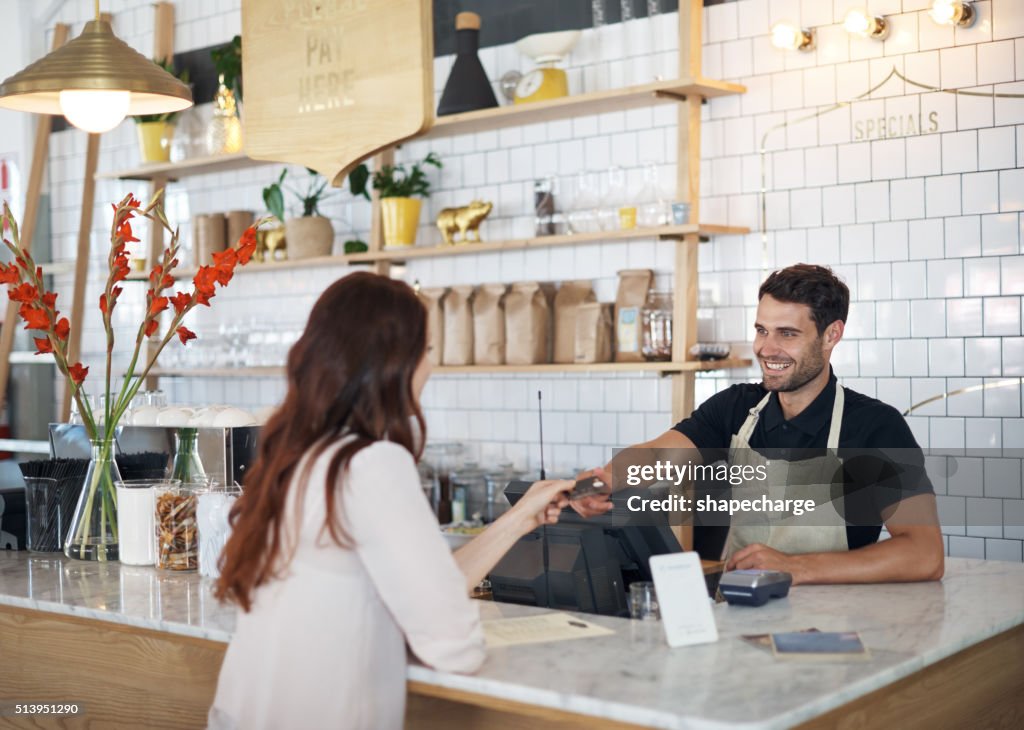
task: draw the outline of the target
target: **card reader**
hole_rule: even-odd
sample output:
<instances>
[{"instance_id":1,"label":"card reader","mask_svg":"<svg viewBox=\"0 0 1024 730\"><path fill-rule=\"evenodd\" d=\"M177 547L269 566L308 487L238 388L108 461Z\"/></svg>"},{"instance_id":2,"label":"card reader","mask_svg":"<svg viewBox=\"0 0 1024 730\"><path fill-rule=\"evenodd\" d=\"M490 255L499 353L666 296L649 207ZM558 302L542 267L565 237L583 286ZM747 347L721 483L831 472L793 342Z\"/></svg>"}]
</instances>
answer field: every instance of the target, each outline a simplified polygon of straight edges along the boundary
<instances>
[{"instance_id":1,"label":"card reader","mask_svg":"<svg viewBox=\"0 0 1024 730\"><path fill-rule=\"evenodd\" d=\"M731 605L763 606L770 598L787 597L792 581L791 574L779 571L755 569L728 571L722 575L718 589L723 598Z\"/></svg>"}]
</instances>

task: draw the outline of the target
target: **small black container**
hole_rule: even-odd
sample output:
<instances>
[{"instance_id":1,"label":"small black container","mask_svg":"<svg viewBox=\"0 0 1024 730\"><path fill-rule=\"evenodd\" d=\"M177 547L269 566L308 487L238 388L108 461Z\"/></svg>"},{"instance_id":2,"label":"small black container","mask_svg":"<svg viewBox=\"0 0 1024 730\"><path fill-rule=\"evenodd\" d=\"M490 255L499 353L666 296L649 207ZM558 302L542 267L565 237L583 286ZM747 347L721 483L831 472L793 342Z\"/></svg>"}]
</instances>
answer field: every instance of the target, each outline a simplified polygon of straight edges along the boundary
<instances>
[{"instance_id":1,"label":"small black container","mask_svg":"<svg viewBox=\"0 0 1024 730\"><path fill-rule=\"evenodd\" d=\"M441 116L488 108L497 107L498 103L485 71L478 57L480 16L471 12L461 12L456 15L456 34L457 54L438 106L437 115Z\"/></svg>"}]
</instances>

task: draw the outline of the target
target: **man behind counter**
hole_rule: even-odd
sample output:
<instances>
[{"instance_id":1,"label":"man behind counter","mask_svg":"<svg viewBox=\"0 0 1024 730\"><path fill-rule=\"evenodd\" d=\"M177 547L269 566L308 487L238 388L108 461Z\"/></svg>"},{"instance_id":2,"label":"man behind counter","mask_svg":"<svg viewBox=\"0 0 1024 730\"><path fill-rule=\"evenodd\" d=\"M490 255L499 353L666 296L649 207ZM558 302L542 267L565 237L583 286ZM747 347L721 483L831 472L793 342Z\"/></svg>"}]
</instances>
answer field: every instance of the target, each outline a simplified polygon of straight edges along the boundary
<instances>
[{"instance_id":1,"label":"man behind counter","mask_svg":"<svg viewBox=\"0 0 1024 730\"><path fill-rule=\"evenodd\" d=\"M829 363L833 349L841 341L849 307L849 289L829 268L800 263L772 273L760 286L753 349L762 369L763 383L734 385L708 399L694 413L657 438L625 450L614 461L617 475L621 459L635 465L640 459L651 463L667 450L727 451L730 468L741 465L767 471L767 480L747 482L747 497L766 491L768 484L785 485L787 495L820 496L827 487L819 476L843 468L838 455L850 450L894 449L911 454L918 465L924 464L920 449L903 417L891 406L838 385ZM855 583L939 580L944 572L944 552L932 487L921 467L916 481L908 488L877 490L891 500L874 498L874 524L849 524L836 509L798 518L788 527L743 524L734 518L729 535L727 569L774 569L792 573L794 583ZM597 515L613 508L606 495L594 495L571 503L582 516ZM822 456L790 461L765 457L764 450L809 450ZM882 521L892 538L877 543ZM598 473L610 482L612 463Z\"/></svg>"}]
</instances>

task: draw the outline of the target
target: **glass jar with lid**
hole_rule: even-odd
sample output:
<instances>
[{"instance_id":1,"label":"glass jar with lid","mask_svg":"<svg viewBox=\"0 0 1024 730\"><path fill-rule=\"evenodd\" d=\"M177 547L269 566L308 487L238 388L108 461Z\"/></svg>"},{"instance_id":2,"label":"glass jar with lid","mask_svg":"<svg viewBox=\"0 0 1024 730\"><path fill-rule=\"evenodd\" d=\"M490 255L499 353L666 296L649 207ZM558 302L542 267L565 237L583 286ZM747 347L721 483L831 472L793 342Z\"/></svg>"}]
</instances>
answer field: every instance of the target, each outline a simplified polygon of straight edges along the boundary
<instances>
[{"instance_id":1,"label":"glass jar with lid","mask_svg":"<svg viewBox=\"0 0 1024 730\"><path fill-rule=\"evenodd\" d=\"M451 506L451 478L453 471L460 467L464 457L465 447L461 442L449 441L429 442L424 448L419 467L422 487L431 503L440 522L447 523L452 521Z\"/></svg>"},{"instance_id":2,"label":"glass jar with lid","mask_svg":"<svg viewBox=\"0 0 1024 730\"><path fill-rule=\"evenodd\" d=\"M452 522L483 519L487 497L485 471L475 462L467 461L463 467L455 471L452 475Z\"/></svg>"},{"instance_id":3,"label":"glass jar with lid","mask_svg":"<svg viewBox=\"0 0 1024 730\"><path fill-rule=\"evenodd\" d=\"M646 360L663 361L670 360L672 356L673 328L673 297L671 292L660 292L652 290L649 294L641 313L643 333L642 352Z\"/></svg>"},{"instance_id":4,"label":"glass jar with lid","mask_svg":"<svg viewBox=\"0 0 1024 730\"><path fill-rule=\"evenodd\" d=\"M497 469L490 471L485 475L486 485L486 500L484 508L483 520L488 523L492 522L502 515L510 506L507 499L504 495L504 490L510 482L522 478L523 474L515 469L512 462L499 464Z\"/></svg>"}]
</instances>

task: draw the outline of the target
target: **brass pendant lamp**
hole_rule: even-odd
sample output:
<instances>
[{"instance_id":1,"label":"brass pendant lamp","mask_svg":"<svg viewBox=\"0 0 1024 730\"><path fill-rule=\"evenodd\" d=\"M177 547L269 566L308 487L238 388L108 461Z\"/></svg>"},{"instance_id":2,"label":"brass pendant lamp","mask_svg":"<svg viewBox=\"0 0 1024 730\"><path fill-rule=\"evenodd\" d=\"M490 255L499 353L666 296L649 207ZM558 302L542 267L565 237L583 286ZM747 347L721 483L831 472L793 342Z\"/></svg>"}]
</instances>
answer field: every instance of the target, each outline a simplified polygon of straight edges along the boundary
<instances>
[{"instance_id":1,"label":"brass pendant lamp","mask_svg":"<svg viewBox=\"0 0 1024 730\"><path fill-rule=\"evenodd\" d=\"M102 133L114 128L127 116L158 114L180 111L193 105L191 88L115 36L110 25L100 17L99 0L95 0L96 19L87 23L81 35L5 80L0 86L0 107L33 113L65 115L70 123L90 133Z\"/></svg>"}]
</instances>

